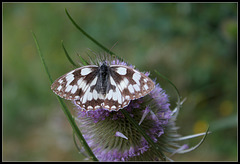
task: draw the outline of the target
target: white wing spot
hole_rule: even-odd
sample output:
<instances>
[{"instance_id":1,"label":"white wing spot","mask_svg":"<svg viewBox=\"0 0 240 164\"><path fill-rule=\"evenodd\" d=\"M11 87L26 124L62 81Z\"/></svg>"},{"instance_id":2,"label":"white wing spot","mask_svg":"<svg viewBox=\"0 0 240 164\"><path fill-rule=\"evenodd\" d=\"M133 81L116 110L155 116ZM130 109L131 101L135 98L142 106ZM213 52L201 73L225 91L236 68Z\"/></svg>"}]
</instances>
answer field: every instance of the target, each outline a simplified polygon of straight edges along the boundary
<instances>
[{"instance_id":1,"label":"white wing spot","mask_svg":"<svg viewBox=\"0 0 240 164\"><path fill-rule=\"evenodd\" d=\"M122 97L121 93L118 88L116 88L116 92L118 103L121 104L122 102Z\"/></svg>"},{"instance_id":2,"label":"white wing spot","mask_svg":"<svg viewBox=\"0 0 240 164\"><path fill-rule=\"evenodd\" d=\"M77 82L78 85L80 86L83 79L84 78L80 78Z\"/></svg>"},{"instance_id":3,"label":"white wing spot","mask_svg":"<svg viewBox=\"0 0 240 164\"><path fill-rule=\"evenodd\" d=\"M133 87L136 91L140 91L140 89L138 85L136 84L134 84Z\"/></svg>"},{"instance_id":4,"label":"white wing spot","mask_svg":"<svg viewBox=\"0 0 240 164\"><path fill-rule=\"evenodd\" d=\"M116 108L116 106L114 104L111 108L111 110L115 110Z\"/></svg>"},{"instance_id":5,"label":"white wing spot","mask_svg":"<svg viewBox=\"0 0 240 164\"><path fill-rule=\"evenodd\" d=\"M77 90L78 86L77 88L77 85L74 85L72 88L71 93L74 94Z\"/></svg>"},{"instance_id":6,"label":"white wing spot","mask_svg":"<svg viewBox=\"0 0 240 164\"><path fill-rule=\"evenodd\" d=\"M106 98L109 100L111 99L113 94L113 90L111 89L108 93Z\"/></svg>"},{"instance_id":7,"label":"white wing spot","mask_svg":"<svg viewBox=\"0 0 240 164\"><path fill-rule=\"evenodd\" d=\"M147 84L144 85L145 90L149 90L147 89L149 88Z\"/></svg>"},{"instance_id":8,"label":"white wing spot","mask_svg":"<svg viewBox=\"0 0 240 164\"><path fill-rule=\"evenodd\" d=\"M58 80L59 84L60 84L64 81L61 79Z\"/></svg>"},{"instance_id":9,"label":"white wing spot","mask_svg":"<svg viewBox=\"0 0 240 164\"><path fill-rule=\"evenodd\" d=\"M135 82L139 85L140 85L139 79L140 81L141 75L139 73L135 72L133 75L133 77L132 77Z\"/></svg>"},{"instance_id":10,"label":"white wing spot","mask_svg":"<svg viewBox=\"0 0 240 164\"><path fill-rule=\"evenodd\" d=\"M88 101L91 101L93 97L92 93L90 92L88 92Z\"/></svg>"},{"instance_id":11,"label":"white wing spot","mask_svg":"<svg viewBox=\"0 0 240 164\"><path fill-rule=\"evenodd\" d=\"M99 99L103 100L104 99L104 95L103 94L99 94Z\"/></svg>"},{"instance_id":12,"label":"white wing spot","mask_svg":"<svg viewBox=\"0 0 240 164\"><path fill-rule=\"evenodd\" d=\"M66 86L70 84L74 79L74 75L72 74L68 74L66 77L67 84L66 85Z\"/></svg>"},{"instance_id":13,"label":"white wing spot","mask_svg":"<svg viewBox=\"0 0 240 164\"><path fill-rule=\"evenodd\" d=\"M91 68L83 68L81 71L81 75L87 75L92 72Z\"/></svg>"},{"instance_id":14,"label":"white wing spot","mask_svg":"<svg viewBox=\"0 0 240 164\"><path fill-rule=\"evenodd\" d=\"M84 97L83 98L82 104L83 102L83 104L86 103L88 96L88 95L90 91L90 86L85 93Z\"/></svg>"},{"instance_id":15,"label":"white wing spot","mask_svg":"<svg viewBox=\"0 0 240 164\"><path fill-rule=\"evenodd\" d=\"M123 67L118 67L116 71L118 74L122 75L126 75L127 73L127 69Z\"/></svg>"},{"instance_id":16,"label":"white wing spot","mask_svg":"<svg viewBox=\"0 0 240 164\"><path fill-rule=\"evenodd\" d=\"M130 93L134 93L134 90L132 85L131 84L128 86L128 91L129 89Z\"/></svg>"},{"instance_id":17,"label":"white wing spot","mask_svg":"<svg viewBox=\"0 0 240 164\"><path fill-rule=\"evenodd\" d=\"M130 96L128 95L124 97L126 98L124 99L129 100L130 98Z\"/></svg>"},{"instance_id":18,"label":"white wing spot","mask_svg":"<svg viewBox=\"0 0 240 164\"><path fill-rule=\"evenodd\" d=\"M110 75L110 83L115 86L116 86L116 84L112 77Z\"/></svg>"},{"instance_id":19,"label":"white wing spot","mask_svg":"<svg viewBox=\"0 0 240 164\"><path fill-rule=\"evenodd\" d=\"M85 92L87 88L86 86L86 82L84 81L82 81L81 85L78 87L80 88Z\"/></svg>"},{"instance_id":20,"label":"white wing spot","mask_svg":"<svg viewBox=\"0 0 240 164\"><path fill-rule=\"evenodd\" d=\"M113 99L115 102L118 98L117 92L113 92ZM117 88L116 87L116 89L117 89Z\"/></svg>"},{"instance_id":21,"label":"white wing spot","mask_svg":"<svg viewBox=\"0 0 240 164\"><path fill-rule=\"evenodd\" d=\"M66 77L67 82L68 81L71 80L74 76L72 73L68 73Z\"/></svg>"},{"instance_id":22,"label":"white wing spot","mask_svg":"<svg viewBox=\"0 0 240 164\"><path fill-rule=\"evenodd\" d=\"M96 108L94 109L99 109L101 107L98 105L94 107Z\"/></svg>"},{"instance_id":23,"label":"white wing spot","mask_svg":"<svg viewBox=\"0 0 240 164\"><path fill-rule=\"evenodd\" d=\"M97 81L97 77L96 76L92 82L91 81L91 86L95 85Z\"/></svg>"},{"instance_id":24,"label":"white wing spot","mask_svg":"<svg viewBox=\"0 0 240 164\"><path fill-rule=\"evenodd\" d=\"M123 79L126 85L130 84L129 83L128 79L126 78Z\"/></svg>"},{"instance_id":25,"label":"white wing spot","mask_svg":"<svg viewBox=\"0 0 240 164\"><path fill-rule=\"evenodd\" d=\"M121 91L125 89L126 87L127 89L127 86L123 80L120 82L120 85Z\"/></svg>"},{"instance_id":26,"label":"white wing spot","mask_svg":"<svg viewBox=\"0 0 240 164\"><path fill-rule=\"evenodd\" d=\"M79 99L81 97L79 96L75 96L74 99Z\"/></svg>"},{"instance_id":27,"label":"white wing spot","mask_svg":"<svg viewBox=\"0 0 240 164\"><path fill-rule=\"evenodd\" d=\"M68 85L66 89L65 88L65 92L69 92L72 88L72 85Z\"/></svg>"},{"instance_id":28,"label":"white wing spot","mask_svg":"<svg viewBox=\"0 0 240 164\"><path fill-rule=\"evenodd\" d=\"M59 92L62 88L62 87L61 84L57 89Z\"/></svg>"},{"instance_id":29,"label":"white wing spot","mask_svg":"<svg viewBox=\"0 0 240 164\"><path fill-rule=\"evenodd\" d=\"M93 96L94 100L97 100L98 96L98 94L96 90L94 88L93 92Z\"/></svg>"},{"instance_id":30,"label":"white wing spot","mask_svg":"<svg viewBox=\"0 0 240 164\"><path fill-rule=\"evenodd\" d=\"M92 110L94 108L92 106L88 106L87 108L88 110Z\"/></svg>"}]
</instances>

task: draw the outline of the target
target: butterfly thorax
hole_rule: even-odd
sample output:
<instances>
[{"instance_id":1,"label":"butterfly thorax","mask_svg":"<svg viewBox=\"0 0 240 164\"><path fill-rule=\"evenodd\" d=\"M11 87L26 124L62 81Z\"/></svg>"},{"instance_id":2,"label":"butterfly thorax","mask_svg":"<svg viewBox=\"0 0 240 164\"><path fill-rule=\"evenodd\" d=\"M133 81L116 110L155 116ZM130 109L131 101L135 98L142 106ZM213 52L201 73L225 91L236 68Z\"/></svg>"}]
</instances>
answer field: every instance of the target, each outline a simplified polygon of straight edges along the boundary
<instances>
[{"instance_id":1,"label":"butterfly thorax","mask_svg":"<svg viewBox=\"0 0 240 164\"><path fill-rule=\"evenodd\" d=\"M99 67L98 74L98 79L96 84L96 88L95 88L98 92L103 94L104 96L109 90L109 81L110 67L108 66L104 63Z\"/></svg>"}]
</instances>

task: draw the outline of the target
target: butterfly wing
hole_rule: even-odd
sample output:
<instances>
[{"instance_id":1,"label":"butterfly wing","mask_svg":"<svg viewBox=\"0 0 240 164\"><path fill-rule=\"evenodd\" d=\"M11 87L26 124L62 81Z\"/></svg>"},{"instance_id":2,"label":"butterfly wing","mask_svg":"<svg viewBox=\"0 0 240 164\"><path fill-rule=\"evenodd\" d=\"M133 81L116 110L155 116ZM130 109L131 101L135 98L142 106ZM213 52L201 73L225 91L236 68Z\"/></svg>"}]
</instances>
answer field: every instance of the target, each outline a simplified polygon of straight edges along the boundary
<instances>
[{"instance_id":1,"label":"butterfly wing","mask_svg":"<svg viewBox=\"0 0 240 164\"><path fill-rule=\"evenodd\" d=\"M51 90L52 89L54 93L63 98L70 100L75 100L79 99L83 96L86 91L86 87L87 88L89 84L88 83L93 81L96 76L98 70L98 66L92 65L88 65L90 66L86 66L78 68L60 77L56 80L54 82L51 86Z\"/></svg>"},{"instance_id":2,"label":"butterfly wing","mask_svg":"<svg viewBox=\"0 0 240 164\"><path fill-rule=\"evenodd\" d=\"M153 81L148 77L144 74L130 67L122 65L111 65L110 68L110 83L112 86L116 86L116 88L110 89L111 90L107 93L106 98L104 102L105 107L106 107L110 110L116 110L116 111L128 105L131 99L132 100L137 99L146 95L154 89L155 85Z\"/></svg>"}]
</instances>

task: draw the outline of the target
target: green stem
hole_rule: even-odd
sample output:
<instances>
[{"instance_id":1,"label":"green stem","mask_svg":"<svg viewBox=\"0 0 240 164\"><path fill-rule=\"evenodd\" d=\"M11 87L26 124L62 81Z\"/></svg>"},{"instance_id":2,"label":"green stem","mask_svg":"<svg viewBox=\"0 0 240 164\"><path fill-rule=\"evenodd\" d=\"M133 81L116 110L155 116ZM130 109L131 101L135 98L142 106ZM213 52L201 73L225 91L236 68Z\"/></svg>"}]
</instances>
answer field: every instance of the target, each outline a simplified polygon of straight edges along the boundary
<instances>
[{"instance_id":1,"label":"green stem","mask_svg":"<svg viewBox=\"0 0 240 164\"><path fill-rule=\"evenodd\" d=\"M89 35L81 28L77 25L68 12L66 8L65 11L68 17L78 30L79 30L86 36L96 44L104 50L109 52L109 53L113 55L114 53L110 51L105 47L99 43L99 42Z\"/></svg>"},{"instance_id":2,"label":"green stem","mask_svg":"<svg viewBox=\"0 0 240 164\"><path fill-rule=\"evenodd\" d=\"M69 61L74 67L78 67L78 65L74 63L70 56L69 55L66 49L65 48L64 43L63 45L63 40L62 42L62 46L64 50L66 56Z\"/></svg>"},{"instance_id":3,"label":"green stem","mask_svg":"<svg viewBox=\"0 0 240 164\"><path fill-rule=\"evenodd\" d=\"M69 111L67 107L60 97L57 96L57 98L61 105L62 109L75 133L76 133L76 135L83 146L88 154L94 161L98 161L98 160L95 156L90 148L82 135L82 134L78 128L72 116L70 111ZM43 56L40 49L38 42L34 33L32 32L33 37L37 48L37 50L43 64L45 70L49 78L51 85L53 82L53 81L49 72Z\"/></svg>"},{"instance_id":4,"label":"green stem","mask_svg":"<svg viewBox=\"0 0 240 164\"><path fill-rule=\"evenodd\" d=\"M43 64L46 72L50 81L51 85L53 82L53 81L48 70L48 68L43 57L42 52L41 54L40 48L37 41L35 34L31 31L32 34L35 42L38 53Z\"/></svg>"},{"instance_id":5,"label":"green stem","mask_svg":"<svg viewBox=\"0 0 240 164\"><path fill-rule=\"evenodd\" d=\"M120 60L122 60L122 58L118 56L107 48L101 44L96 40L92 37L80 27L77 25L77 24L72 18L68 12L66 8L65 11L68 17L77 29L81 32L89 39L92 41L101 48L105 51L109 53L112 57L115 57L119 59Z\"/></svg>"},{"instance_id":6,"label":"green stem","mask_svg":"<svg viewBox=\"0 0 240 164\"><path fill-rule=\"evenodd\" d=\"M156 73L163 78L169 82L175 89L178 95L179 101L181 97L179 92L176 86L166 77L160 73L156 70L155 71Z\"/></svg>"}]
</instances>

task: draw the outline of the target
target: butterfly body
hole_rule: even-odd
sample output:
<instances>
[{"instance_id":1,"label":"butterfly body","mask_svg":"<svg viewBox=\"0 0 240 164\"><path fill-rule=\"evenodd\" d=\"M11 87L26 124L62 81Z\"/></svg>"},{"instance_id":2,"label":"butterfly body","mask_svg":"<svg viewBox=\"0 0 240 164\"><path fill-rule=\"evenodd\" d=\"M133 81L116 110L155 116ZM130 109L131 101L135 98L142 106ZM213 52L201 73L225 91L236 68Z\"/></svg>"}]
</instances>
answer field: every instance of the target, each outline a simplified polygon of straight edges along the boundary
<instances>
[{"instance_id":1,"label":"butterfly body","mask_svg":"<svg viewBox=\"0 0 240 164\"><path fill-rule=\"evenodd\" d=\"M144 96L154 89L155 86L153 81L148 77L144 74L128 66L122 65L108 65L104 62L101 66L91 65L86 66L78 68L64 75L59 78L52 84L51 89L58 95L63 98L70 100L74 100L77 105L86 110L96 110L102 108L111 111L117 111L122 108L128 105L130 101Z\"/></svg>"},{"instance_id":2,"label":"butterfly body","mask_svg":"<svg viewBox=\"0 0 240 164\"><path fill-rule=\"evenodd\" d=\"M99 68L98 80L96 84L96 91L105 95L109 90L110 89L109 82L109 76L110 72L109 71L110 69L104 62Z\"/></svg>"}]
</instances>

